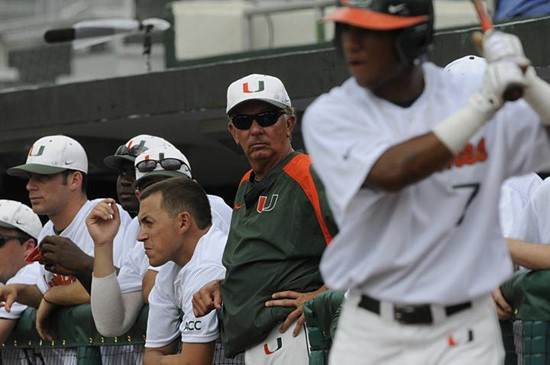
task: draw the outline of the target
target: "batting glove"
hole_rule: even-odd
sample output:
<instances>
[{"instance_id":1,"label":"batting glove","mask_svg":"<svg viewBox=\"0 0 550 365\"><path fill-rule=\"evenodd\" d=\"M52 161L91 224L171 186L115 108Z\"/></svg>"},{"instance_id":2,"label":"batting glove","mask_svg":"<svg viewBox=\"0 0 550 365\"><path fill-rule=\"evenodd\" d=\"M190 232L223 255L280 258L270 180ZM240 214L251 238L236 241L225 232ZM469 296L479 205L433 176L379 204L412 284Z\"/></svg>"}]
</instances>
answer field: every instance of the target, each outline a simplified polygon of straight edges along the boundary
<instances>
[{"instance_id":1,"label":"batting glove","mask_svg":"<svg viewBox=\"0 0 550 365\"><path fill-rule=\"evenodd\" d=\"M483 55L489 63L496 62L504 60L514 62L523 69L527 68L530 64L530 60L525 56L521 41L517 36L499 31L490 31L485 34L483 38Z\"/></svg>"},{"instance_id":2,"label":"batting glove","mask_svg":"<svg viewBox=\"0 0 550 365\"><path fill-rule=\"evenodd\" d=\"M509 85L514 84L525 87L528 82L523 72L515 62L507 60L489 63L486 69L480 90L473 95L470 100L470 104L475 108L484 113L493 113L499 109L504 103L503 94Z\"/></svg>"}]
</instances>

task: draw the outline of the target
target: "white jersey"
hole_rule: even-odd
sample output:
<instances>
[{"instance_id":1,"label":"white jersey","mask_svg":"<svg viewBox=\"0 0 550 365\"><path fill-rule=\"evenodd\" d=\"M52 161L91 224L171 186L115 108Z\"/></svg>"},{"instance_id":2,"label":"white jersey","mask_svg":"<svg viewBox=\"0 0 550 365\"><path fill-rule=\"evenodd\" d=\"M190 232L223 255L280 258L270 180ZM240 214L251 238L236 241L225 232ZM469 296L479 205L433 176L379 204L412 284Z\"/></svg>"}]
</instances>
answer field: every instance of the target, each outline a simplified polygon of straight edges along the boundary
<instances>
[{"instance_id":1,"label":"white jersey","mask_svg":"<svg viewBox=\"0 0 550 365\"><path fill-rule=\"evenodd\" d=\"M522 216L523 212L531 197L543 181L537 173L530 173L525 175L508 178L501 186L499 205L500 222L502 231L504 237L511 237L511 234L515 226Z\"/></svg>"},{"instance_id":2,"label":"white jersey","mask_svg":"<svg viewBox=\"0 0 550 365\"><path fill-rule=\"evenodd\" d=\"M131 222L126 231L125 242L133 242L133 244L126 243L127 246L133 246L126 254L118 276L119 285L122 293L127 293L142 290L142 279L148 269L159 271L160 267L150 267L142 242L137 241L140 228L137 216ZM212 218L212 224L225 234L228 234L231 220L232 210L220 197L212 195L207 195L210 203Z\"/></svg>"},{"instance_id":3,"label":"white jersey","mask_svg":"<svg viewBox=\"0 0 550 365\"><path fill-rule=\"evenodd\" d=\"M546 178L531 197L521 216L516 223L510 237L523 240L530 242L550 244L550 226L548 223L550 220L550 207L548 203L550 200L550 178Z\"/></svg>"},{"instance_id":4,"label":"white jersey","mask_svg":"<svg viewBox=\"0 0 550 365\"><path fill-rule=\"evenodd\" d=\"M71 222L59 235L71 239L86 255L94 256L94 243L88 231L85 221L91 211L98 203L105 199L94 199L96 200L86 202L77 213ZM125 246L123 240L125 231L131 220L130 216L121 206L117 204L118 209L120 213L121 223L120 227L114 241L114 251L113 256L115 266L120 267L123 256L123 251ZM42 275L37 281L37 286L43 294L52 286L65 284L73 280L68 277L51 273L41 266ZM50 220L45 224L38 237L37 241L40 243L44 237L51 235L56 235L52 221Z\"/></svg>"},{"instance_id":5,"label":"white jersey","mask_svg":"<svg viewBox=\"0 0 550 365\"><path fill-rule=\"evenodd\" d=\"M36 279L40 274L40 264L37 262L35 262L24 266L12 277L8 280L6 284L21 284L32 285L36 283ZM7 312L4 307L0 307L0 319L18 319L24 311L28 306L16 302L12 305L10 313Z\"/></svg>"},{"instance_id":6,"label":"white jersey","mask_svg":"<svg viewBox=\"0 0 550 365\"><path fill-rule=\"evenodd\" d=\"M446 305L460 303L489 293L512 274L512 263L500 229L498 210L500 184L508 177L541 170L550 166L550 146L547 135L536 114L523 100L506 104L493 119L478 131L464 148L444 169L395 193L361 187L374 163L391 146L430 132L438 124L467 104L469 97L479 88L480 80L477 76L448 74L429 62L423 65L426 86L421 96L408 108L403 108L375 96L367 89L359 86L353 78L319 98L307 109L304 118L304 139L316 170L324 183L340 231L325 251L320 266L325 281L330 288L352 288L381 300L408 304L429 303Z\"/></svg>"},{"instance_id":7,"label":"white jersey","mask_svg":"<svg viewBox=\"0 0 550 365\"><path fill-rule=\"evenodd\" d=\"M191 302L193 294L210 281L225 278L225 269L221 262L223 252L227 238L227 234L222 232L213 225L205 235L201 237L190 260L183 268L171 261L162 266L156 279L155 285L149 297L149 312L145 347L156 348L167 345L181 335L182 343L205 343L215 341L219 336L217 314L215 310L205 316L198 318L194 316Z\"/></svg>"}]
</instances>

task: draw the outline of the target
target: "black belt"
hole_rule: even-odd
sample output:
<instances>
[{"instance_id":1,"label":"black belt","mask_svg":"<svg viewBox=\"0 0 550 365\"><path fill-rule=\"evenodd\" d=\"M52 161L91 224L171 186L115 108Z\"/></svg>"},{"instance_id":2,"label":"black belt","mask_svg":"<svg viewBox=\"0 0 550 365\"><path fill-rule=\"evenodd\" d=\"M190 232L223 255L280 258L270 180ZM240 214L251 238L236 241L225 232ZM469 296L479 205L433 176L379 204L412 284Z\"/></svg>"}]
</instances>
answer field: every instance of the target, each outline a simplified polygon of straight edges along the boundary
<instances>
[{"instance_id":1,"label":"black belt","mask_svg":"<svg viewBox=\"0 0 550 365\"><path fill-rule=\"evenodd\" d=\"M427 304L421 305L401 305L393 304L393 318L398 322L405 324L429 324L433 323L433 319L432 315L431 306ZM380 313L380 301L362 294L362 296L358 306L379 315ZM472 306L471 302L466 302L454 305L444 306L445 315L450 316L459 312Z\"/></svg>"}]
</instances>

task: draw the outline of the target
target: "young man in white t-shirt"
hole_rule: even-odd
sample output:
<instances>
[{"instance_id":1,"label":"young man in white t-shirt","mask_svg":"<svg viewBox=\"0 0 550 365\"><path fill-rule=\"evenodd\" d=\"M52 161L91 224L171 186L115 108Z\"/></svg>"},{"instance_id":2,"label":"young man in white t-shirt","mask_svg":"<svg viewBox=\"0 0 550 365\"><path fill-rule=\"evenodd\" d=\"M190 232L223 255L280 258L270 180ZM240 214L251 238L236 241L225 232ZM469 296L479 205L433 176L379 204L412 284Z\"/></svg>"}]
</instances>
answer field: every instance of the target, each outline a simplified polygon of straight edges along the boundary
<instances>
[{"instance_id":1,"label":"young man in white t-shirt","mask_svg":"<svg viewBox=\"0 0 550 365\"><path fill-rule=\"evenodd\" d=\"M38 236L37 240L41 246L51 241L58 242L70 241L87 255L93 255L93 242L87 231L84 221L92 208L100 200L88 201L86 191L88 164L86 152L77 140L61 135L41 137L31 147L25 164L13 167L7 170L10 175L28 178L27 187L33 211L40 215L47 215L49 219ZM37 311L36 325L39 335L44 339L53 341L54 335L49 327L49 315L59 305L74 305L86 303L90 300L88 293L73 274L69 272L59 273L56 267L42 266L40 275L35 284L43 296ZM115 238L115 245L121 245L125 229L131 219L125 211L121 209L122 224ZM115 257L115 262L119 262L121 258L120 254ZM35 287L33 284L25 287Z\"/></svg>"},{"instance_id":2,"label":"young man in white t-shirt","mask_svg":"<svg viewBox=\"0 0 550 365\"><path fill-rule=\"evenodd\" d=\"M40 271L38 263L29 264L25 259L28 254L37 246L37 238L42 228L42 224L38 216L27 206L17 201L1 199L0 202L0 285L9 284L15 285L18 284L34 284ZM7 308L0 308L0 343L4 342L15 326L20 315L28 306L20 303L14 303ZM36 306L40 303L38 299L34 305Z\"/></svg>"},{"instance_id":3,"label":"young man in white t-shirt","mask_svg":"<svg viewBox=\"0 0 550 365\"><path fill-rule=\"evenodd\" d=\"M162 266L151 294L144 364L157 364L164 360L170 360L188 363L210 365L214 356L215 340L219 337L217 318L215 314L198 319L193 314L191 303L192 293L209 281L222 278L226 272L220 260L227 236L213 225L209 202L204 190L194 181L184 178L171 178L152 185L143 191L140 198L140 210L138 215L141 227L138 239L143 242L146 254L152 267ZM112 261L109 257L112 251L111 243L118 224L118 211L112 205L113 199L107 199L95 207L87 220L87 224L96 246L96 259L94 265L94 281L92 293L97 289L108 290L117 285ZM126 309L118 303L113 306L119 308L113 315L118 315ZM176 353L181 344L182 352ZM98 251L105 251L105 255L100 255ZM104 279L98 281L95 277Z\"/></svg>"},{"instance_id":4,"label":"young man in white t-shirt","mask_svg":"<svg viewBox=\"0 0 550 365\"><path fill-rule=\"evenodd\" d=\"M524 55L520 41L514 36L495 31L483 36L483 52L488 64L484 77L452 75L424 60L433 40L433 8L431 0L344 1L328 19L336 22L335 41L352 75L344 84L319 97L306 111L303 124L304 140L314 166L325 185L340 231L324 253L320 268L327 285L333 289L350 288L349 297L344 303L330 357L332 364L463 364L468 363L501 364L504 354L491 291L512 274L512 264L499 224L498 206L500 185L507 177L550 168L550 145L546 131L550 121L550 86L538 77ZM512 83L524 88L524 99L507 103L503 95Z\"/></svg>"}]
</instances>

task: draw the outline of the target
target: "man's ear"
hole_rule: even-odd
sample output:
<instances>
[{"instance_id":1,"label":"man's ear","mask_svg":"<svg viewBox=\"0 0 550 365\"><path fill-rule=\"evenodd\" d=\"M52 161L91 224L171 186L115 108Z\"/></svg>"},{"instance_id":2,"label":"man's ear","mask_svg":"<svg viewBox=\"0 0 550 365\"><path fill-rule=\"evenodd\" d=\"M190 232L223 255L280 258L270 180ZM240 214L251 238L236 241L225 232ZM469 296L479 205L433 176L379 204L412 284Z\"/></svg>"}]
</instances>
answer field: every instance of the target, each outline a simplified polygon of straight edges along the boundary
<instances>
[{"instance_id":1,"label":"man's ear","mask_svg":"<svg viewBox=\"0 0 550 365\"><path fill-rule=\"evenodd\" d=\"M289 136L291 135L295 126L296 122L296 116L293 114L289 116L288 115L286 123L287 127L287 132Z\"/></svg>"},{"instance_id":2,"label":"man's ear","mask_svg":"<svg viewBox=\"0 0 550 365\"><path fill-rule=\"evenodd\" d=\"M237 137L237 132L235 126L230 122L228 122L228 130L232 136L236 144L239 145L239 143Z\"/></svg>"},{"instance_id":3,"label":"man's ear","mask_svg":"<svg viewBox=\"0 0 550 365\"><path fill-rule=\"evenodd\" d=\"M21 244L24 250L26 257L37 245L36 241L34 238L30 238Z\"/></svg>"},{"instance_id":4,"label":"man's ear","mask_svg":"<svg viewBox=\"0 0 550 365\"><path fill-rule=\"evenodd\" d=\"M80 190L82 189L83 177L82 172L78 171L74 171L70 174L69 179L69 183L71 190Z\"/></svg>"},{"instance_id":5,"label":"man's ear","mask_svg":"<svg viewBox=\"0 0 550 365\"><path fill-rule=\"evenodd\" d=\"M184 233L189 230L192 224L192 218L189 212L185 211L178 213L176 220L177 224L179 230Z\"/></svg>"}]
</instances>

